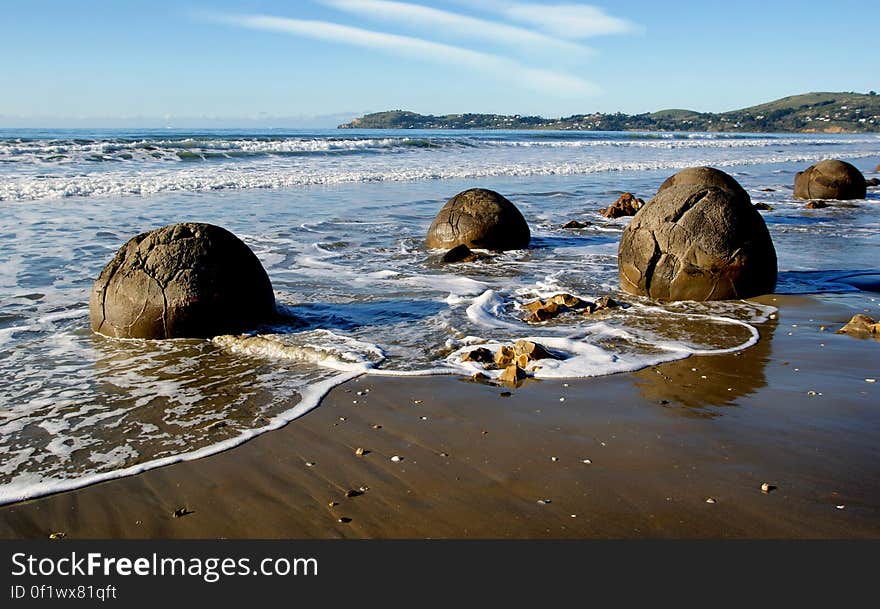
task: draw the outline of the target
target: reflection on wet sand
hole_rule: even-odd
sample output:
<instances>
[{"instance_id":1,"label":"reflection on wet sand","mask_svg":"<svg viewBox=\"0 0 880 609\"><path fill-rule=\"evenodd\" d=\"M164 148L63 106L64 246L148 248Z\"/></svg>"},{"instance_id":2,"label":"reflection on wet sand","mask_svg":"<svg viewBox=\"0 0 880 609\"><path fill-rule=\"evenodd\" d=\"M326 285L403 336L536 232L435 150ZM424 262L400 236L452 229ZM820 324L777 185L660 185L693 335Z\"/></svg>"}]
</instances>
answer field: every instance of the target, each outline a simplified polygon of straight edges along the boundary
<instances>
[{"instance_id":1,"label":"reflection on wet sand","mask_svg":"<svg viewBox=\"0 0 880 609\"><path fill-rule=\"evenodd\" d=\"M771 345L778 321L773 319L758 325L760 339L754 346L727 356L722 355L701 357L698 364L692 357L644 369L634 374L634 384L646 399L671 409L683 409L681 413L691 416L716 416L722 413L716 410L707 410L707 406L734 406L737 399L753 393L767 385L765 368L770 359Z\"/></svg>"}]
</instances>

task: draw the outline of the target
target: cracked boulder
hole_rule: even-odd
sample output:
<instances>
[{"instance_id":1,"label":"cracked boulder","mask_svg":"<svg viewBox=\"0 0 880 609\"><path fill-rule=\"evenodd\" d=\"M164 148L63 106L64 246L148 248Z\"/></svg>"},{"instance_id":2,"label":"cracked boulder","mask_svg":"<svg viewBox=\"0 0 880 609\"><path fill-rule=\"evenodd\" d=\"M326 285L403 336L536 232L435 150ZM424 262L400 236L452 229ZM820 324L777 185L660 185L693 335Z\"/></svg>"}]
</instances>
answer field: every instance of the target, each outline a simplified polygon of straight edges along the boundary
<instances>
[{"instance_id":1,"label":"cracked boulder","mask_svg":"<svg viewBox=\"0 0 880 609\"><path fill-rule=\"evenodd\" d=\"M274 295L270 281L259 260L243 242L227 230L210 224L185 223L168 226L135 236L119 249L95 282L90 296L90 318L93 331L112 337L157 339L174 338L201 338L241 332L270 319L274 312Z\"/></svg>"},{"instance_id":2,"label":"cracked boulder","mask_svg":"<svg viewBox=\"0 0 880 609\"><path fill-rule=\"evenodd\" d=\"M857 168L850 164L839 160L824 160L795 175L794 196L801 199L833 199L838 200L861 199L866 198L867 185L864 176Z\"/></svg>"},{"instance_id":3,"label":"cracked boulder","mask_svg":"<svg viewBox=\"0 0 880 609\"><path fill-rule=\"evenodd\" d=\"M637 213L622 235L618 254L619 276L622 290L660 300L717 300L746 298L772 292L776 285L777 263L775 249L765 223L759 212L753 208L748 194L731 178L727 176L737 187L728 186L723 179L715 179L709 184L697 184L686 181L667 180L654 198Z\"/></svg>"},{"instance_id":4,"label":"cracked boulder","mask_svg":"<svg viewBox=\"0 0 880 609\"><path fill-rule=\"evenodd\" d=\"M720 170L706 166L699 166L684 169L666 179L661 185L657 192L657 196L666 189L673 186L694 185L709 187L714 187L731 191L738 196L748 198L748 194L732 176Z\"/></svg>"},{"instance_id":5,"label":"cracked boulder","mask_svg":"<svg viewBox=\"0 0 880 609\"><path fill-rule=\"evenodd\" d=\"M464 245L472 249L485 249L499 251L526 248L530 241L530 231L525 219L513 203L498 193L490 190L477 188L464 191L456 195L447 202L435 218L427 232L426 247L440 249L449 249Z\"/></svg>"}]
</instances>

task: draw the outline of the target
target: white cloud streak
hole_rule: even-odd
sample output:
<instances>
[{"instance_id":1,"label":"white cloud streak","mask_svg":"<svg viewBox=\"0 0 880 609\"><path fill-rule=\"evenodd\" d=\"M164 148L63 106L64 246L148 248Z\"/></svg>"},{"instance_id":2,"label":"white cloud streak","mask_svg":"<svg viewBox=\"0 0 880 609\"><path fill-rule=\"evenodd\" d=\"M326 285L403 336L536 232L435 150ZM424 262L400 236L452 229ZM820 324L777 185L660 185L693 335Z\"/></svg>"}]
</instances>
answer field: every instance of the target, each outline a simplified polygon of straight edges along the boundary
<instances>
[{"instance_id":1,"label":"white cloud streak","mask_svg":"<svg viewBox=\"0 0 880 609\"><path fill-rule=\"evenodd\" d=\"M491 42L518 48L523 46L581 55L592 55L592 50L580 44L521 27L469 16L412 3L384 0L317 0L322 4L346 12L380 20L457 36L472 38L481 42Z\"/></svg>"},{"instance_id":2,"label":"white cloud streak","mask_svg":"<svg viewBox=\"0 0 880 609\"><path fill-rule=\"evenodd\" d=\"M609 15L602 8L587 4L573 3L566 3L551 5L495 0L460 0L461 4L503 16L508 19L534 27L548 34L571 40L575 40L604 35L641 33L644 28L627 20Z\"/></svg>"},{"instance_id":3,"label":"white cloud streak","mask_svg":"<svg viewBox=\"0 0 880 609\"><path fill-rule=\"evenodd\" d=\"M557 97L577 97L597 94L600 90L595 84L570 74L525 66L508 58L417 38L363 29L324 21L295 19L263 15L212 15L212 20L244 28L284 33L307 38L378 50L406 58L415 58L484 74L505 82Z\"/></svg>"}]
</instances>

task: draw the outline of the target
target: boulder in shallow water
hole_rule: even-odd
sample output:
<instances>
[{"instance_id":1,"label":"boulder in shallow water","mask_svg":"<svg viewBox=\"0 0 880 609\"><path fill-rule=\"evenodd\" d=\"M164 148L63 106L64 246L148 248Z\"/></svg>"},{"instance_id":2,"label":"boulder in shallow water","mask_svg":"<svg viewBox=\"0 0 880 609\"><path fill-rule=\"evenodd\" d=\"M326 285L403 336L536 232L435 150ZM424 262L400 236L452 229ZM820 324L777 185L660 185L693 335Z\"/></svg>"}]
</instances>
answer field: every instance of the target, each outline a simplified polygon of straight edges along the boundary
<instances>
[{"instance_id":1,"label":"boulder in shallow water","mask_svg":"<svg viewBox=\"0 0 880 609\"><path fill-rule=\"evenodd\" d=\"M479 347L463 354L461 357L461 362L475 362L487 364L491 364L494 363L494 354L490 349L483 347Z\"/></svg>"},{"instance_id":2,"label":"boulder in shallow water","mask_svg":"<svg viewBox=\"0 0 880 609\"><path fill-rule=\"evenodd\" d=\"M868 178L870 179L866 179L866 186L869 187L875 187L880 186L880 178Z\"/></svg>"},{"instance_id":3,"label":"boulder in shallow water","mask_svg":"<svg viewBox=\"0 0 880 609\"><path fill-rule=\"evenodd\" d=\"M866 182L864 177L858 169L849 163L838 160L824 160L795 175L794 196L801 199L835 199L839 200L856 199L864 199L866 195Z\"/></svg>"},{"instance_id":4,"label":"boulder in shallow water","mask_svg":"<svg viewBox=\"0 0 880 609\"><path fill-rule=\"evenodd\" d=\"M762 211L770 211L774 208L768 204L764 202L759 202L754 204L754 208L757 210Z\"/></svg>"},{"instance_id":5,"label":"boulder in shallow water","mask_svg":"<svg viewBox=\"0 0 880 609\"><path fill-rule=\"evenodd\" d=\"M667 180L654 198L639 211L623 232L618 252L619 275L622 289L630 293L662 300L714 300L746 298L772 292L776 285L777 263L775 249L763 218L752 205L748 195L733 178L717 170L697 168L683 172L686 179L677 179L678 174ZM709 184L692 183L701 175L708 176Z\"/></svg>"},{"instance_id":6,"label":"boulder in shallow water","mask_svg":"<svg viewBox=\"0 0 880 609\"><path fill-rule=\"evenodd\" d=\"M425 244L430 248L453 248L462 244L470 248L486 249L499 251L526 248L530 241L530 230L523 216L513 203L498 193L491 190L476 188L458 193L446 203L435 218L428 230Z\"/></svg>"},{"instance_id":7,"label":"boulder in shallow water","mask_svg":"<svg viewBox=\"0 0 880 609\"><path fill-rule=\"evenodd\" d=\"M183 223L163 227L134 237L121 247L96 280L90 296L90 318L93 331L112 337L158 339L173 338L201 338L240 332L272 319L275 301L271 283L259 260L244 243L229 231L214 225L198 223Z\"/></svg>"}]
</instances>

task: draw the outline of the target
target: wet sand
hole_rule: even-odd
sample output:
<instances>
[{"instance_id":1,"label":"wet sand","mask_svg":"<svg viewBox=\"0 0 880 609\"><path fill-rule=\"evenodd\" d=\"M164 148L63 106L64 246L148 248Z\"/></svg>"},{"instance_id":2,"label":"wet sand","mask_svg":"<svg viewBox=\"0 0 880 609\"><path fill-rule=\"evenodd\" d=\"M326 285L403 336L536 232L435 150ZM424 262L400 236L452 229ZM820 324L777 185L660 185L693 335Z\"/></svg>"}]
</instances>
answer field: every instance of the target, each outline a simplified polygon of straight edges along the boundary
<instances>
[{"instance_id":1,"label":"wet sand","mask_svg":"<svg viewBox=\"0 0 880 609\"><path fill-rule=\"evenodd\" d=\"M318 409L284 427L223 454L77 490L0 508L0 538L42 538L59 531L71 538L649 538L880 538L880 386L864 379L880 377L880 341L833 334L857 310L804 297L773 296L760 300L780 307L778 318L760 325L760 343L738 354L694 357L628 374L567 382L531 381L511 390L452 377L400 378L363 377L333 390ZM767 494L760 489L764 482L776 487ZM192 513L174 517L180 507Z\"/></svg>"}]
</instances>

